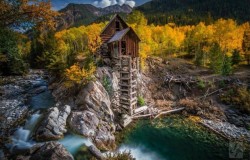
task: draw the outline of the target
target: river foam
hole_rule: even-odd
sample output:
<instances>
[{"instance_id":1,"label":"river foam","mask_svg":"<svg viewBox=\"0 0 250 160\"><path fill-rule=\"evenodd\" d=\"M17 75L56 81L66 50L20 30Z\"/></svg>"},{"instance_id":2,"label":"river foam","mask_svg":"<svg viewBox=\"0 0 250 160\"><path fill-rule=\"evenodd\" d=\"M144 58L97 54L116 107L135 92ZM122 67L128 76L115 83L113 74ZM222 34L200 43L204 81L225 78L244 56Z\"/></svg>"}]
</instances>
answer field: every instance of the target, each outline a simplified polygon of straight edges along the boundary
<instances>
[{"instance_id":1,"label":"river foam","mask_svg":"<svg viewBox=\"0 0 250 160\"><path fill-rule=\"evenodd\" d=\"M130 151L134 159L135 157L136 159L137 160L165 160L165 159L161 157L156 153L149 150L145 147L142 145L135 146L129 145L122 145L119 149L120 152L129 151Z\"/></svg>"}]
</instances>

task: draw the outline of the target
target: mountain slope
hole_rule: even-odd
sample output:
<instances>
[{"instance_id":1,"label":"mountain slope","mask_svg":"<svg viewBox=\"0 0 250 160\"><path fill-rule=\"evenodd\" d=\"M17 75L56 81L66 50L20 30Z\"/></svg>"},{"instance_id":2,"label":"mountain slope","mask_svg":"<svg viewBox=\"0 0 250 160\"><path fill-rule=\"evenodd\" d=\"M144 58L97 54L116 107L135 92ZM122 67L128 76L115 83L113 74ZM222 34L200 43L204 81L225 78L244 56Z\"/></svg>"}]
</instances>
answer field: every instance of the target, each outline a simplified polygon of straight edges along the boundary
<instances>
[{"instance_id":1,"label":"mountain slope","mask_svg":"<svg viewBox=\"0 0 250 160\"><path fill-rule=\"evenodd\" d=\"M202 21L209 23L220 18L231 18L236 20L241 23L243 22L250 21L250 0L153 0L146 3L136 8L138 10L144 13L148 19L149 23L160 24L164 24L172 22L181 25L192 24L196 24Z\"/></svg>"},{"instance_id":2,"label":"mountain slope","mask_svg":"<svg viewBox=\"0 0 250 160\"><path fill-rule=\"evenodd\" d=\"M128 13L132 12L132 8L128 5L124 5L120 6L121 5L115 5L104 8L98 8L90 4L76 4L70 3L72 4L68 4L66 7L59 11L59 12L63 14L58 18L57 22L57 26L58 30L64 29L66 28L78 26L83 25L87 25L93 22L99 18L100 17L111 14L116 13L128 14Z\"/></svg>"}]
</instances>

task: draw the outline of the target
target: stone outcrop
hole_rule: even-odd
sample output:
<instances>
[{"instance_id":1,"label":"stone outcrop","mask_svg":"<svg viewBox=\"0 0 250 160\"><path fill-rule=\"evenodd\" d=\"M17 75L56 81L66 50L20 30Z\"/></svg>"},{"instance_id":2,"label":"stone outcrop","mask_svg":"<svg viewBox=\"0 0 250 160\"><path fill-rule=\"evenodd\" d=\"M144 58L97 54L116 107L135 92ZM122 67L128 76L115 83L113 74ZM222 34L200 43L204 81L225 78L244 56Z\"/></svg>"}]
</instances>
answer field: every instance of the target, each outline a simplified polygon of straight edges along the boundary
<instances>
[{"instance_id":1,"label":"stone outcrop","mask_svg":"<svg viewBox=\"0 0 250 160\"><path fill-rule=\"evenodd\" d=\"M107 67L100 67L102 68L97 68L97 72L95 76L97 81L92 81L83 87L67 89L61 85L53 85L50 87L54 88L53 93L56 99L56 100L68 105L72 106L72 111L67 121L70 129L77 134L87 137L91 138L98 148L102 150L107 150L114 149L115 145L115 138L114 133L116 129L114 119L114 109L110 99L114 99L113 96L114 91L118 91L118 78L115 72L113 72L111 68ZM78 92L71 93L67 90L73 90ZM106 81L108 84L103 83ZM109 86L111 90L108 89Z\"/></svg>"},{"instance_id":2,"label":"stone outcrop","mask_svg":"<svg viewBox=\"0 0 250 160\"><path fill-rule=\"evenodd\" d=\"M46 140L53 140L62 138L64 134L65 133L67 132L66 127L66 125L67 119L71 111L71 107L67 105L60 107L54 107L49 110L49 112L42 122L40 127L37 129L36 134L36 138L43 141Z\"/></svg>"},{"instance_id":3,"label":"stone outcrop","mask_svg":"<svg viewBox=\"0 0 250 160\"><path fill-rule=\"evenodd\" d=\"M42 144L38 144L29 149L29 150L25 155L21 155L16 158L18 160L74 160L73 156L59 143L57 142L49 142Z\"/></svg>"},{"instance_id":4,"label":"stone outcrop","mask_svg":"<svg viewBox=\"0 0 250 160\"><path fill-rule=\"evenodd\" d=\"M88 147L88 149L91 153L92 154L99 160L104 160L105 158L98 148L97 148L93 145L92 145Z\"/></svg>"},{"instance_id":5,"label":"stone outcrop","mask_svg":"<svg viewBox=\"0 0 250 160\"><path fill-rule=\"evenodd\" d=\"M85 87L80 91L76 98L75 104L79 110L87 110L96 114L99 119L109 122L112 122L114 117L113 111L111 109L111 104L109 96L107 92L100 82L98 81L94 81L96 82L91 82Z\"/></svg>"},{"instance_id":6,"label":"stone outcrop","mask_svg":"<svg viewBox=\"0 0 250 160\"><path fill-rule=\"evenodd\" d=\"M120 73L119 72L115 72L109 67L99 67L97 70L96 74L96 78L100 81L98 82L106 83L106 90L107 90L111 100L111 108L115 111L119 111L119 100L120 96L119 91L119 80L118 78Z\"/></svg>"},{"instance_id":7,"label":"stone outcrop","mask_svg":"<svg viewBox=\"0 0 250 160\"><path fill-rule=\"evenodd\" d=\"M109 97L109 95L105 89L99 81L94 81L96 82L91 82L79 92L75 102L77 107L77 111L72 112L68 121L69 127L77 133L81 135L89 137L93 139L99 149L106 150L111 149L115 147L115 138L113 134L115 131L114 119L114 115L111 107L111 103Z\"/></svg>"},{"instance_id":8,"label":"stone outcrop","mask_svg":"<svg viewBox=\"0 0 250 160\"><path fill-rule=\"evenodd\" d=\"M96 135L97 128L99 124L99 120L95 114L89 111L79 111L75 112L72 112L68 120L68 123L70 127L76 133L80 135L82 135L86 137L92 137Z\"/></svg>"}]
</instances>

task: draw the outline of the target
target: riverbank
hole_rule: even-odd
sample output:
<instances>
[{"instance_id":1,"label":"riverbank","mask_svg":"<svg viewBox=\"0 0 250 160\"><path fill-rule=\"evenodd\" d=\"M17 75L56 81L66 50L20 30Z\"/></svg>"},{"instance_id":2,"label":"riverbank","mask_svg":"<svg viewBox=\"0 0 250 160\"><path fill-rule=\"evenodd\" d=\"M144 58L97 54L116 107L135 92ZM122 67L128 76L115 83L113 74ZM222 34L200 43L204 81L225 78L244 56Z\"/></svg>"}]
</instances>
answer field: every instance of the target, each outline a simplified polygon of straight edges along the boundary
<instances>
[{"instance_id":1,"label":"riverbank","mask_svg":"<svg viewBox=\"0 0 250 160\"><path fill-rule=\"evenodd\" d=\"M1 148L5 148L0 153L4 153L7 157L21 155L25 158L35 156L34 151L38 149L39 153L53 155L45 148L49 148L62 156L57 158L67 157L69 159L89 158L89 149L91 145L97 146L91 150L100 155L110 151L120 151L131 150L132 155L138 159L144 156L156 159L163 160L167 158L172 159L178 158L185 159L185 157L177 157L178 154L189 156L189 152L195 156L186 159L199 158L199 152L211 158L216 157L220 157L220 153L224 154L221 159L226 157L226 150L228 150L228 141L201 126L200 122L206 123L211 129L216 130L235 142L241 140L246 143L247 139L242 140L242 136L249 137L249 131L245 127L249 119L248 115L233 111L229 108L223 109L214 98L207 96L200 104L200 99L194 97L201 97L205 89L199 89L196 83L188 86L164 80L164 75L155 76L154 72L158 72L162 67L166 67L165 63L156 61L150 65L164 65L162 66L157 66L147 73L142 73L138 75L138 85L140 89L140 93L148 105L157 107L159 109L169 110L181 107L185 108L177 117L168 115L151 121L147 120L140 120L124 129L121 124L122 110L117 106L116 95L118 83L117 76L110 67L103 67L97 68L97 72L93 81L84 86L66 87L63 81L54 81L48 86L48 75L42 71L31 71L27 76L21 77L3 77L5 79L0 87L1 99L0 103L2 104L1 115L6 117L4 119L14 119L16 123L6 123L6 130L1 130L2 140ZM201 117L199 123L194 123L186 117L195 116ZM212 148L217 148L217 141L226 145L220 147L224 150L215 150ZM207 146L209 151L202 147L196 149L196 145ZM166 143L163 149L159 146L162 142ZM182 150L186 150L190 152L177 151L178 149ZM18 154L13 156L13 149ZM196 133L200 133L203 136L199 137ZM195 151L189 150L189 145ZM97 150L98 147L103 152L101 153ZM233 119L238 119L237 124ZM150 153L145 156L144 152ZM47 143L52 140L54 143ZM212 152L219 152L217 155ZM24 151L27 153L23 156ZM178 148L179 145L183 146Z\"/></svg>"}]
</instances>

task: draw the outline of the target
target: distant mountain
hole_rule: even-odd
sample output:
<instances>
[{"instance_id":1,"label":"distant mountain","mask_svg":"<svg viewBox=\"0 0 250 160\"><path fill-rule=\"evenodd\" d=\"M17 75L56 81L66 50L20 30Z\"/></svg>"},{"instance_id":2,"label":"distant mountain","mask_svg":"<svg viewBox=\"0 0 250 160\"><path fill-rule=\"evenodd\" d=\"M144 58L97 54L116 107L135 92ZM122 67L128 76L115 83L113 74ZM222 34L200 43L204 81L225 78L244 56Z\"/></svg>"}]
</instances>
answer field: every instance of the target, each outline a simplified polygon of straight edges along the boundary
<instances>
[{"instance_id":1,"label":"distant mountain","mask_svg":"<svg viewBox=\"0 0 250 160\"><path fill-rule=\"evenodd\" d=\"M136 8L138 10L144 13L148 19L149 23L160 24L164 24L173 22L179 25L193 24L197 24L201 21L209 23L220 18L231 18L235 20L240 23L250 21L250 0L153 0L146 3Z\"/></svg>"},{"instance_id":2,"label":"distant mountain","mask_svg":"<svg viewBox=\"0 0 250 160\"><path fill-rule=\"evenodd\" d=\"M90 4L76 4L70 3L72 4L69 4L64 8L59 11L59 12L63 14L58 18L57 23L58 21L57 26L58 30L67 28L72 27L83 25L87 25L93 22L99 18L101 17L115 13L127 14L131 12L132 12L132 8L128 5L125 4L121 6L119 5L107 6L109 7L103 8L98 8Z\"/></svg>"}]
</instances>

